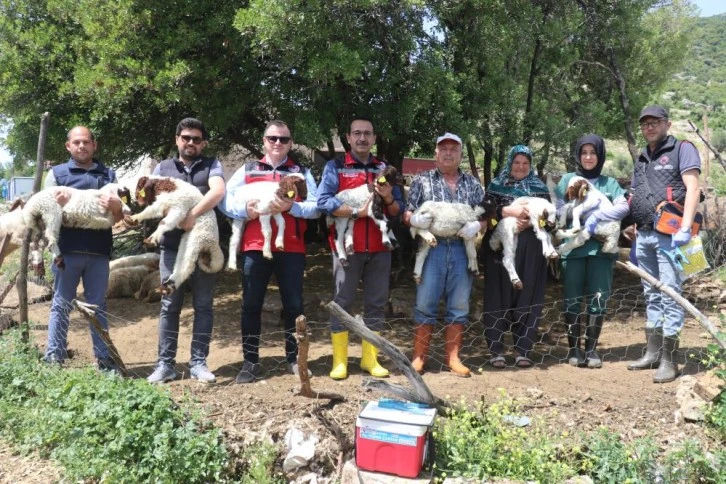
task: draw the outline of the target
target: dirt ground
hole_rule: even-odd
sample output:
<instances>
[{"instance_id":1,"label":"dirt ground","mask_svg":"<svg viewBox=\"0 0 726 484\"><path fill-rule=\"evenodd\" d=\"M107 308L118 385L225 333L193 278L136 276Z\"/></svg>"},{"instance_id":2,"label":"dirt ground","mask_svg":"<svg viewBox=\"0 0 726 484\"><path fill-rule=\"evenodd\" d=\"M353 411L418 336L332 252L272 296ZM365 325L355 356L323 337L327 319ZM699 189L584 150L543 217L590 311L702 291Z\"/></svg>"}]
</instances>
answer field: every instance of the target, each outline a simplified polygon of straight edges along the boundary
<instances>
[{"instance_id":1,"label":"dirt ground","mask_svg":"<svg viewBox=\"0 0 726 484\"><path fill-rule=\"evenodd\" d=\"M524 402L523 413L541 417L553 431L589 431L604 425L629 439L653 433L664 447L690 436L700 437L706 446L713 445L701 424L685 423L675 418L675 394L680 381L658 385L652 384L652 371L628 372L626 365L640 356L644 346L642 290L638 278L616 268L615 289L599 348L604 358L604 368L595 370L573 368L563 362L567 349L560 317L561 286L555 282L549 283L544 320L541 325L542 341L537 347L534 369L496 369L486 364L488 356L480 322L469 326L462 352L464 363L474 370L472 379L457 378L443 368L443 334L435 335L427 372L423 378L435 395L456 401L464 397L468 402L497 400L502 389ZM320 245L309 250L306 274L306 312L312 332L309 356L313 390L344 394L346 401L333 405L294 395L300 382L286 371L282 328L279 322L279 297L272 281L264 314L261 360L266 379L249 385L235 385L234 379L241 366L240 309L241 288L238 273L221 273L218 280L213 341L208 362L219 383L206 386L188 379L188 361L193 313L189 296L182 313L177 368L184 377L168 385L176 397L190 396L206 407L211 418L224 429L234 451L257 439L279 441L292 425L306 432L315 432L320 440L313 464L302 473L311 472L329 476L339 470L341 450L347 459L353 447L355 419L363 402L383 395L361 389L364 376L359 369L360 343L354 336L350 348L349 379L336 382L327 377L332 362L326 314L321 307L331 296L331 265L329 252ZM134 378L145 378L153 369L157 352L158 303L149 304L130 299L112 299L107 302L111 337ZM407 272L402 271L392 289L389 328L382 333L410 357L413 325L410 316L416 289ZM681 349L682 374L695 375L705 371L699 358L710 340L700 325L693 319L687 319ZM82 365L92 361L89 332L80 314L73 312L68 344L75 354L69 365ZM704 287L691 291L692 302L702 311L726 313L723 285L707 280ZM39 345L45 346L50 302L31 305L30 319L38 324L33 332ZM483 281L477 278L471 305L475 317L481 313ZM10 482L17 475L0 466L0 481ZM389 381L407 386L406 378L395 369Z\"/></svg>"}]
</instances>

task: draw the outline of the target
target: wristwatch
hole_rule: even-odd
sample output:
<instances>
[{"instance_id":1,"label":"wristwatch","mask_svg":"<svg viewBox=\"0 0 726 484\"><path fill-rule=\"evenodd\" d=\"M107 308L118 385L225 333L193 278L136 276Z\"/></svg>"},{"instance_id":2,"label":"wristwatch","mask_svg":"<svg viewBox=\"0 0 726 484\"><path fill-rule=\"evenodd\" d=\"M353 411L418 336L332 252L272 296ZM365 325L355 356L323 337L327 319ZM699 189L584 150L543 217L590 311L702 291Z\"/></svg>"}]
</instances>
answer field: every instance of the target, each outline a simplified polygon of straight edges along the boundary
<instances>
[{"instance_id":1,"label":"wristwatch","mask_svg":"<svg viewBox=\"0 0 726 484\"><path fill-rule=\"evenodd\" d=\"M691 227L680 227L679 231L686 233L691 231Z\"/></svg>"},{"instance_id":2,"label":"wristwatch","mask_svg":"<svg viewBox=\"0 0 726 484\"><path fill-rule=\"evenodd\" d=\"M358 214L357 210L353 210L350 216L350 219L355 221L356 220L359 218L359 214Z\"/></svg>"}]
</instances>

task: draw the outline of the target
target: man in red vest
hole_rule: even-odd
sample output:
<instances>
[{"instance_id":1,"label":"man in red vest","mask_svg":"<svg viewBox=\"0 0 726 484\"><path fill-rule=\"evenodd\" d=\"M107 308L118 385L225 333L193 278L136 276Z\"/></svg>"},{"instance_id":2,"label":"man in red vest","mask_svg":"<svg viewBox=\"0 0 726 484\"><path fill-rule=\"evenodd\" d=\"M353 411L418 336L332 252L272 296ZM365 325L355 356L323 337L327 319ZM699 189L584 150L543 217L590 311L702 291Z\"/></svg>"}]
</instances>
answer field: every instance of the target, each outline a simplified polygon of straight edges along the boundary
<instances>
[{"instance_id":1,"label":"man in red vest","mask_svg":"<svg viewBox=\"0 0 726 484\"><path fill-rule=\"evenodd\" d=\"M275 120L267 124L263 138L266 154L262 159L248 163L238 170L228 182L226 197L219 206L229 217L246 219L240 247L243 287L242 310L241 320L243 361L242 367L236 378L236 383L250 383L262 378L259 356L259 344L261 329L261 312L268 284L274 272L282 302L285 333L285 348L288 370L291 374L298 375L297 353L298 349L295 337L295 319L303 313L303 281L305 265L305 251L304 234L307 226L305 219L317 218L319 214L316 203L316 184L310 171L288 156L293 143L289 127L283 121ZM255 200L247 202L235 201L235 193L246 184L264 181L274 181L292 173L299 173L305 176L308 196L304 200L299 197L293 201L279 199L272 203L272 212L281 213L285 219L284 250L280 251L272 245L273 258L269 260L263 257L262 250L264 241ZM272 240L276 239L277 225L272 223ZM237 257L233 252L229 257Z\"/></svg>"},{"instance_id":2,"label":"man in red vest","mask_svg":"<svg viewBox=\"0 0 726 484\"><path fill-rule=\"evenodd\" d=\"M354 254L348 257L348 265L344 268L335 252L335 235L331 226L330 243L333 253L334 301L347 311L351 309L359 283L363 281L364 321L368 328L378 333L384 324L384 310L389 294L389 277L391 265L391 253L383 244L381 231L375 223L367 217L368 206L356 210L342 203L335 195L343 190L374 182L386 165L371 154L371 149L377 140L371 120L363 117L353 118L346 137L350 148L343 161L332 159L325 166L318 195L318 208L329 215L355 219L353 231ZM333 367L329 377L335 379L347 379L348 332L336 318L331 317L331 336L333 348ZM386 215L390 218L400 216L403 205L400 187L392 187L388 182L382 185L374 183L375 190L383 199ZM363 340L362 349L361 368L376 377L386 377L390 373L377 362L378 348Z\"/></svg>"}]
</instances>

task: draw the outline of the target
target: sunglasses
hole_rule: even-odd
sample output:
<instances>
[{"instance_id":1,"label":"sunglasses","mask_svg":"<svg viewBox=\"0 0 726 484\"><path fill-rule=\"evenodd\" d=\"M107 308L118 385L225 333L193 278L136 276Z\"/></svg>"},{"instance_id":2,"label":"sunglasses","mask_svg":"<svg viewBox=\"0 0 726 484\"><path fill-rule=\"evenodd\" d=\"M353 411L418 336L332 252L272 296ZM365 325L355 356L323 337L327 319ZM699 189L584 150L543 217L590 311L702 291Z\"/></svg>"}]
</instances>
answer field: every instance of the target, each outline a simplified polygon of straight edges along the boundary
<instances>
[{"instance_id":1,"label":"sunglasses","mask_svg":"<svg viewBox=\"0 0 726 484\"><path fill-rule=\"evenodd\" d=\"M193 144L198 145L203 141L203 138L198 136L181 135L180 137L184 143L188 143L191 141Z\"/></svg>"},{"instance_id":2,"label":"sunglasses","mask_svg":"<svg viewBox=\"0 0 726 484\"><path fill-rule=\"evenodd\" d=\"M266 140L273 144L278 142L278 141L282 144L286 144L290 142L291 141L291 137L285 136L265 136Z\"/></svg>"}]
</instances>

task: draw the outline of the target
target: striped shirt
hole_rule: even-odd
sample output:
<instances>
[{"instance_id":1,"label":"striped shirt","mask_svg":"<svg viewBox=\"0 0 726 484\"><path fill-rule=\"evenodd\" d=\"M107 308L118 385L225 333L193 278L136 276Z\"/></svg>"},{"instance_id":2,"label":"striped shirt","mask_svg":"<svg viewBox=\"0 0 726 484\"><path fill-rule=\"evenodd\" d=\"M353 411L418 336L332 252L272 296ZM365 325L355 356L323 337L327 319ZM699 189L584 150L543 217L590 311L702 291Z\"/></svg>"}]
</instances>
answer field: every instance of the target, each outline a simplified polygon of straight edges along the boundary
<instances>
[{"instance_id":1,"label":"striped shirt","mask_svg":"<svg viewBox=\"0 0 726 484\"><path fill-rule=\"evenodd\" d=\"M478 180L474 177L459 170L459 178L456 185L455 195L449 190L444 178L437 168L435 169L418 174L414 179L409 192L407 204L407 210L413 212L421 206L425 201L442 201L446 202L467 204L473 206L481 203L484 197L484 189Z\"/></svg>"}]
</instances>

